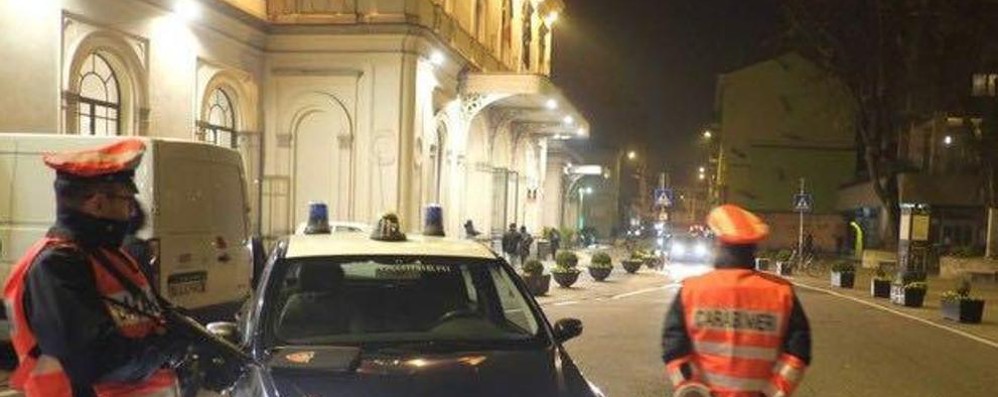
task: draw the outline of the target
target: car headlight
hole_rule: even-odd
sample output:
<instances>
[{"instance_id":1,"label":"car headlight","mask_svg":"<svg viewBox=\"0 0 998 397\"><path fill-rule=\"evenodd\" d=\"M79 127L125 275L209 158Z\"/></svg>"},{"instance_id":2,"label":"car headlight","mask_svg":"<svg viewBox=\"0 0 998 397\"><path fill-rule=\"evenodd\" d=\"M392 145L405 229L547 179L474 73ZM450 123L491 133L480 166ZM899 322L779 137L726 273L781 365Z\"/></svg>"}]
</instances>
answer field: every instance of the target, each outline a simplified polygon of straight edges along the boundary
<instances>
[{"instance_id":1,"label":"car headlight","mask_svg":"<svg viewBox=\"0 0 998 397\"><path fill-rule=\"evenodd\" d=\"M680 244L676 243L678 244L673 244L671 248L671 254L674 255L679 256L684 255L686 251L686 247L684 245Z\"/></svg>"},{"instance_id":2,"label":"car headlight","mask_svg":"<svg viewBox=\"0 0 998 397\"><path fill-rule=\"evenodd\" d=\"M703 257L707 256L708 252L708 250L705 244L697 244L694 249L694 251L695 255L699 257Z\"/></svg>"}]
</instances>

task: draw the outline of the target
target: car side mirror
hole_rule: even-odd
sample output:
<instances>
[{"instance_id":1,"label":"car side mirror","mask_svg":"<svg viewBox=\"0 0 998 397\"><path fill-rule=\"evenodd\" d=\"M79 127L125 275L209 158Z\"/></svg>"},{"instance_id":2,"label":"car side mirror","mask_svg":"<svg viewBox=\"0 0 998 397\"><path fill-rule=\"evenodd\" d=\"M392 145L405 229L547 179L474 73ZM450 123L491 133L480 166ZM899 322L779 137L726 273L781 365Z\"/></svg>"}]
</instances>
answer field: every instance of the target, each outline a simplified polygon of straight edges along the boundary
<instances>
[{"instance_id":1,"label":"car side mirror","mask_svg":"<svg viewBox=\"0 0 998 397\"><path fill-rule=\"evenodd\" d=\"M554 326L554 338L560 343L561 343L576 337L582 334L583 328L582 321L574 318L566 318L557 321Z\"/></svg>"},{"instance_id":2,"label":"car side mirror","mask_svg":"<svg viewBox=\"0 0 998 397\"><path fill-rule=\"evenodd\" d=\"M236 345L239 345L239 333L237 324L230 322L212 322L207 325L207 330L213 335Z\"/></svg>"}]
</instances>

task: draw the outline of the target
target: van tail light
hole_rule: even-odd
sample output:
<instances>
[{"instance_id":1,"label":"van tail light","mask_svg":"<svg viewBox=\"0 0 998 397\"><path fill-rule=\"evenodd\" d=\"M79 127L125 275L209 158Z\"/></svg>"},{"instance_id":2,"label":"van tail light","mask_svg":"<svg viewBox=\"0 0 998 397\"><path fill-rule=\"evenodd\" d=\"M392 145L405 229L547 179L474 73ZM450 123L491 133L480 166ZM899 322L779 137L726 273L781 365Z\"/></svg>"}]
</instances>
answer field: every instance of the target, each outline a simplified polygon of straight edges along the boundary
<instances>
[{"instance_id":1,"label":"van tail light","mask_svg":"<svg viewBox=\"0 0 998 397\"><path fill-rule=\"evenodd\" d=\"M149 269L150 282L153 286L155 290L160 291L161 286L160 282L162 274L161 263L161 242L159 238L154 238L147 240L150 258Z\"/></svg>"}]
</instances>

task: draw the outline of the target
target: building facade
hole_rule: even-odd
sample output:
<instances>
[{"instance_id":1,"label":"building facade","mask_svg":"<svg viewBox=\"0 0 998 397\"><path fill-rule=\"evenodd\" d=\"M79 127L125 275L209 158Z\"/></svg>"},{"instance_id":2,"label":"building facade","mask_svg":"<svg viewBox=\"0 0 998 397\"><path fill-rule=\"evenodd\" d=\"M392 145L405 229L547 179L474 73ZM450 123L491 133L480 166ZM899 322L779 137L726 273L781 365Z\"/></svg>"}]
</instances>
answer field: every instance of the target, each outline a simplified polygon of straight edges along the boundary
<instances>
[{"instance_id":1,"label":"building facade","mask_svg":"<svg viewBox=\"0 0 998 397\"><path fill-rule=\"evenodd\" d=\"M721 76L718 85L717 100L718 124L710 131L718 146L717 163L710 166L720 201L738 204L763 215L774 226L767 244L778 247L792 247L797 245L798 227L785 227L799 222L792 198L799 192L801 178L805 180L805 189L813 196L813 208L807 219L807 229L813 235L815 245L823 250L835 250L848 231L841 215L836 208L839 187L853 180L856 168L854 113L849 97L841 84L821 71L818 67L797 54L789 53Z\"/></svg>"},{"instance_id":2,"label":"building facade","mask_svg":"<svg viewBox=\"0 0 998 397\"><path fill-rule=\"evenodd\" d=\"M460 236L462 223L471 219L479 230L501 230L506 223L526 224L534 232L559 218L562 203L548 199L548 187L549 148L554 141L588 136L588 122L550 81L552 31L565 4L558 0L11 0L0 3L0 52L9 60L0 67L0 88L11 94L0 97L2 132L144 136L204 141L240 150L245 161L255 231L270 239L286 234L306 219L308 202L327 201L331 219L369 222L385 211L399 211L408 230L419 230L422 207L434 203L444 206L447 234Z\"/></svg>"}]
</instances>

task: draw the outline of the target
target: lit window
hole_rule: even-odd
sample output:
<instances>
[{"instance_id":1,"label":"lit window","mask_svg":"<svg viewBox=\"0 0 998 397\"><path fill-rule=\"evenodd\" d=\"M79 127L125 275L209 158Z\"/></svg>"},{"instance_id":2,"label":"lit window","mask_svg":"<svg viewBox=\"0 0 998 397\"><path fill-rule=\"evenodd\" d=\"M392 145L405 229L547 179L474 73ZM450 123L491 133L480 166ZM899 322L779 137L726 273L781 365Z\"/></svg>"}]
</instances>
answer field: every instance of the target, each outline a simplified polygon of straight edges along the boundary
<instances>
[{"instance_id":1,"label":"lit window","mask_svg":"<svg viewBox=\"0 0 998 397\"><path fill-rule=\"evenodd\" d=\"M202 123L201 135L200 140L220 146L231 148L236 148L238 145L237 133L235 131L235 116L231 100L227 94L221 89L214 89L206 104L207 108L207 120Z\"/></svg>"},{"instance_id":2,"label":"lit window","mask_svg":"<svg viewBox=\"0 0 998 397\"><path fill-rule=\"evenodd\" d=\"M986 96L993 97L998 95L998 74L975 74L973 77L972 96Z\"/></svg>"},{"instance_id":3,"label":"lit window","mask_svg":"<svg viewBox=\"0 0 998 397\"><path fill-rule=\"evenodd\" d=\"M80 69L78 77L80 84L78 110L78 117L79 133L83 135L113 136L120 134L120 96L118 80L106 59L98 53L93 53L87 57Z\"/></svg>"}]
</instances>

